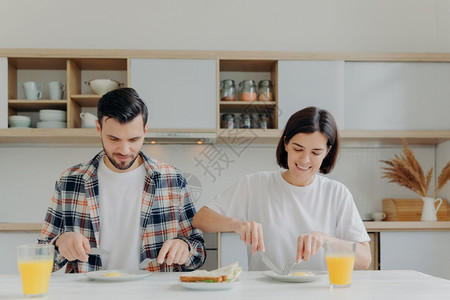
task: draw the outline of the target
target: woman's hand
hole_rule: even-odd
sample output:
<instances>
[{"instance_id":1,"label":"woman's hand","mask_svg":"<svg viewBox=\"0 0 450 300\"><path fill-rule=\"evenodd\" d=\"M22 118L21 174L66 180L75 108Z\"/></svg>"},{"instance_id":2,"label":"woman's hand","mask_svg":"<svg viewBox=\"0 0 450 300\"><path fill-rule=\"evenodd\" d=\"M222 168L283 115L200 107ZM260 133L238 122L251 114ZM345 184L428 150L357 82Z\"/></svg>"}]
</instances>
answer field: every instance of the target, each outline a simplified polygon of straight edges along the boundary
<instances>
[{"instance_id":1,"label":"woman's hand","mask_svg":"<svg viewBox=\"0 0 450 300\"><path fill-rule=\"evenodd\" d=\"M318 232L310 232L305 234L298 236L297 245L297 250L296 261L299 262L302 258L304 261L308 261L310 257L318 253L323 244L325 240L325 234Z\"/></svg>"},{"instance_id":2,"label":"woman's hand","mask_svg":"<svg viewBox=\"0 0 450 300\"><path fill-rule=\"evenodd\" d=\"M252 221L249 222L245 221L236 221L233 227L234 232L240 235L240 239L245 242L246 245L252 245L252 254L255 254L258 250L265 253L262 225L256 222Z\"/></svg>"}]
</instances>

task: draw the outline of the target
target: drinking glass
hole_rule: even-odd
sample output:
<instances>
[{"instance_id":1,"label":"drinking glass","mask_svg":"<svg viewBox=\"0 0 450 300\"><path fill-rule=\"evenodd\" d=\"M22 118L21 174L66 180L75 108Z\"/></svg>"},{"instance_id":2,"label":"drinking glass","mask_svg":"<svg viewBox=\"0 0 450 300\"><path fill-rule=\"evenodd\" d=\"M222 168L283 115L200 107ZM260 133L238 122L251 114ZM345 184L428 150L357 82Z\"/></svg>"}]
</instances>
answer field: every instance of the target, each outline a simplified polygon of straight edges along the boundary
<instances>
[{"instance_id":1,"label":"drinking glass","mask_svg":"<svg viewBox=\"0 0 450 300\"><path fill-rule=\"evenodd\" d=\"M324 243L325 251L325 257L327 265L329 275L330 287L347 287L351 286L352 273L354 265L355 260L356 244L355 242L341 241L329 241Z\"/></svg>"},{"instance_id":2,"label":"drinking glass","mask_svg":"<svg viewBox=\"0 0 450 300\"><path fill-rule=\"evenodd\" d=\"M22 282L22 286L23 292L26 297L37 297L46 295L48 291L49 281L53 267L54 251L54 246L49 244L34 244L32 245L20 245L17 249L17 254L18 266Z\"/></svg>"}]
</instances>

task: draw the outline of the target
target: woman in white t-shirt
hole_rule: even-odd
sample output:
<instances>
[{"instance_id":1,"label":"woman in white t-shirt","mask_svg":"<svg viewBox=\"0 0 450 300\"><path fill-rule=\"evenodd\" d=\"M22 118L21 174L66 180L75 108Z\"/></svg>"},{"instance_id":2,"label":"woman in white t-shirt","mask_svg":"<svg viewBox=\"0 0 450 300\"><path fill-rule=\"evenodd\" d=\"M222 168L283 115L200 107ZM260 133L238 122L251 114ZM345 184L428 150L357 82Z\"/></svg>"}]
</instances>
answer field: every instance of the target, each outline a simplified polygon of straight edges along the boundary
<instances>
[{"instance_id":1,"label":"woman in white t-shirt","mask_svg":"<svg viewBox=\"0 0 450 300\"><path fill-rule=\"evenodd\" d=\"M316 173L328 174L334 167L339 151L339 134L334 118L329 112L313 107L308 107L293 114L288 121L276 151L277 163L286 171L264 171L245 176L234 186L223 192L196 213L192 225L206 232L234 232L239 234L241 239L249 246L249 270L267 270L267 266L262 262L260 255L254 255L258 250L265 253L282 269L287 262L303 258L302 269L325 270L326 266L322 247L325 241L344 240L357 242L355 267L363 269L370 265L371 257L368 241L370 240L349 190L341 183L322 176Z\"/></svg>"}]
</instances>

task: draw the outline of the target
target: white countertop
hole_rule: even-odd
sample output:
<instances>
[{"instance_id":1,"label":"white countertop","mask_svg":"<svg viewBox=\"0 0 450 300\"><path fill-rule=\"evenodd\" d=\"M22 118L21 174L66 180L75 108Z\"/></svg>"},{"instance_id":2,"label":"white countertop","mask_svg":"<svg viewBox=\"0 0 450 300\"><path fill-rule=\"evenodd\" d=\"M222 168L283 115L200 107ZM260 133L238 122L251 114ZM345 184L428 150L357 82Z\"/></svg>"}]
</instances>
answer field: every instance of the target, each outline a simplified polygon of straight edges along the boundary
<instances>
[{"instance_id":1,"label":"white countertop","mask_svg":"<svg viewBox=\"0 0 450 300\"><path fill-rule=\"evenodd\" d=\"M305 283L288 283L275 281L266 277L260 272L245 272L241 275L239 284L233 289L218 291L198 291L185 289L180 285L179 278L180 273L155 273L141 280L124 282L105 282L91 281L82 274L53 274L50 282L49 293L44 299L84 299L197 299L212 299L216 300L225 299L315 299L346 299L384 299L406 300L417 299L450 299L450 281L410 270L402 270L396 271L386 270L384 271L355 271L353 275L353 282L351 287L347 288L333 289L329 287L328 276L324 275L317 281ZM0 274L0 299L22 299L21 281L19 275Z\"/></svg>"}]
</instances>

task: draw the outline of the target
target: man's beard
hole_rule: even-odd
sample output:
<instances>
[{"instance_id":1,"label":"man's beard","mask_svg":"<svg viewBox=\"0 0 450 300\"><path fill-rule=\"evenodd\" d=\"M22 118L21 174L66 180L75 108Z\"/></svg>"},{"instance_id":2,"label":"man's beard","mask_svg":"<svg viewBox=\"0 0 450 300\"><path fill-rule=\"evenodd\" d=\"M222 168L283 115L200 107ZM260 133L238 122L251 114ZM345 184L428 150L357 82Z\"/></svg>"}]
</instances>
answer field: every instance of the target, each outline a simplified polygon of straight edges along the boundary
<instances>
[{"instance_id":1,"label":"man's beard","mask_svg":"<svg viewBox=\"0 0 450 300\"><path fill-rule=\"evenodd\" d=\"M128 165L126 165L116 162L105 150L105 153L108 159L114 167L120 170L126 170L130 168L134 163L138 157L139 155L138 153L131 161Z\"/></svg>"},{"instance_id":2,"label":"man's beard","mask_svg":"<svg viewBox=\"0 0 450 300\"><path fill-rule=\"evenodd\" d=\"M108 159L114 167L120 170L126 170L130 168L134 163L138 157L139 155L139 153L134 157L128 165L124 165L119 163L114 160L112 156L107 152L103 144L103 140L102 143L103 149Z\"/></svg>"}]
</instances>

